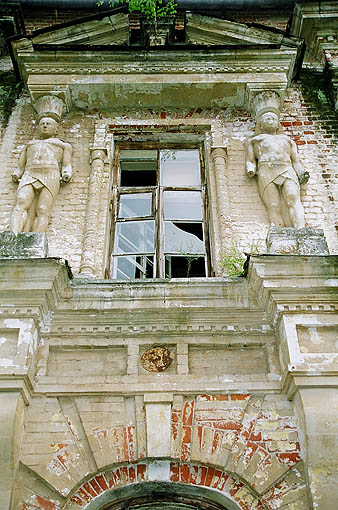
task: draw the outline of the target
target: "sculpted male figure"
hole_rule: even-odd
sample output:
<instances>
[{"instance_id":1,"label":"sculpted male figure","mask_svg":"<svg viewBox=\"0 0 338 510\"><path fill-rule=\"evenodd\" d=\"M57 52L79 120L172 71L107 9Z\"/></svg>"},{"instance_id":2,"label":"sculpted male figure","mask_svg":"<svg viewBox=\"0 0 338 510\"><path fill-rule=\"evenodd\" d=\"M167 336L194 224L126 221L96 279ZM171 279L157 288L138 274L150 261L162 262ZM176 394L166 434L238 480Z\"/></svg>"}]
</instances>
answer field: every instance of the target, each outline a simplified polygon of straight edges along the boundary
<instances>
[{"instance_id":1,"label":"sculpted male figure","mask_svg":"<svg viewBox=\"0 0 338 510\"><path fill-rule=\"evenodd\" d=\"M246 172L250 178L257 174L259 193L267 209L269 219L271 224L279 227L286 226L283 219L281 199L283 198L287 206L292 227L299 229L305 227L304 210L300 200L300 185L308 180L309 174L305 172L299 161L296 144L286 135L278 133L279 125L279 116L272 111L264 111L257 117L257 126L260 133L252 137L248 142L246 148Z\"/></svg>"},{"instance_id":2,"label":"sculpted male figure","mask_svg":"<svg viewBox=\"0 0 338 510\"><path fill-rule=\"evenodd\" d=\"M67 182L71 179L72 174L71 159L72 150L71 145L55 137L57 132L58 124L54 119L46 116L39 121L38 128L40 139L33 139L25 146L20 155L18 167L12 175L13 182L19 182L16 205L13 211L11 221L11 230L16 233L25 231L42 232L47 231L49 216L60 187L60 181ZM30 208L35 205L34 217L32 226L30 225L31 221Z\"/></svg>"}]
</instances>

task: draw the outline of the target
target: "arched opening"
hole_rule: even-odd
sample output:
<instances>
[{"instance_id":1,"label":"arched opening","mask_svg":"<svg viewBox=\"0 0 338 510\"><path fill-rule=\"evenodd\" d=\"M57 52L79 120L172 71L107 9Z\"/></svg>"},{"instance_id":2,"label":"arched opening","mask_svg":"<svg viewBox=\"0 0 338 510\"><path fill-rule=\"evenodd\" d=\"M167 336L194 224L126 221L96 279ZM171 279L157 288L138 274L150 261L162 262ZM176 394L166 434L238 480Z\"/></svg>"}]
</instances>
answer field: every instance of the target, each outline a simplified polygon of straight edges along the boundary
<instances>
[{"instance_id":1,"label":"arched opening","mask_svg":"<svg viewBox=\"0 0 338 510\"><path fill-rule=\"evenodd\" d=\"M240 510L240 507L229 497L215 490L202 487L196 487L179 483L165 482L144 482L126 486L106 492L89 504L86 510L195 510Z\"/></svg>"}]
</instances>

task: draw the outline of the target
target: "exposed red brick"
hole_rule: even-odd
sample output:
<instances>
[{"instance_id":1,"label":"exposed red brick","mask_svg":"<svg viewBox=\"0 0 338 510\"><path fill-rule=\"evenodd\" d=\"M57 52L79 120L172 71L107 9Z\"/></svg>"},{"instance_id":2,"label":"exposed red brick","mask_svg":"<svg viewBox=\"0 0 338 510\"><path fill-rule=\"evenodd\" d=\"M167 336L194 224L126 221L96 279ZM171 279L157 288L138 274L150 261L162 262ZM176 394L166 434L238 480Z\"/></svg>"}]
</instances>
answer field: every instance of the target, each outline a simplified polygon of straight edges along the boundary
<instances>
[{"instance_id":1,"label":"exposed red brick","mask_svg":"<svg viewBox=\"0 0 338 510\"><path fill-rule=\"evenodd\" d=\"M178 482L179 480L179 464L177 463L171 463L170 466L170 474L171 472L170 480L173 482Z\"/></svg>"},{"instance_id":2,"label":"exposed red brick","mask_svg":"<svg viewBox=\"0 0 338 510\"><path fill-rule=\"evenodd\" d=\"M42 510L56 510L56 505L52 502L38 495L36 496L36 500L39 506Z\"/></svg>"},{"instance_id":3,"label":"exposed red brick","mask_svg":"<svg viewBox=\"0 0 338 510\"><path fill-rule=\"evenodd\" d=\"M177 439L178 435L178 427L177 423L171 423L171 431L172 439L175 440Z\"/></svg>"},{"instance_id":4,"label":"exposed red brick","mask_svg":"<svg viewBox=\"0 0 338 510\"><path fill-rule=\"evenodd\" d=\"M90 480L90 484L98 495L102 493L103 492L101 487L99 485L95 479Z\"/></svg>"},{"instance_id":5,"label":"exposed red brick","mask_svg":"<svg viewBox=\"0 0 338 510\"><path fill-rule=\"evenodd\" d=\"M293 121L292 124L292 126L302 126L303 123L300 121Z\"/></svg>"},{"instance_id":6,"label":"exposed red brick","mask_svg":"<svg viewBox=\"0 0 338 510\"><path fill-rule=\"evenodd\" d=\"M290 467L291 466L297 463L301 460L301 456L300 456L299 452L291 452L289 453L281 453L277 454L277 456L283 463L283 461L287 461L287 463Z\"/></svg>"},{"instance_id":7,"label":"exposed red brick","mask_svg":"<svg viewBox=\"0 0 338 510\"><path fill-rule=\"evenodd\" d=\"M207 486L209 486L211 485L215 470L214 468L210 467L207 470L207 471L204 484Z\"/></svg>"},{"instance_id":8,"label":"exposed red brick","mask_svg":"<svg viewBox=\"0 0 338 510\"><path fill-rule=\"evenodd\" d=\"M103 490L107 490L108 488L108 486L105 477L103 475L99 475L95 477L95 479L99 485Z\"/></svg>"},{"instance_id":9,"label":"exposed red brick","mask_svg":"<svg viewBox=\"0 0 338 510\"><path fill-rule=\"evenodd\" d=\"M147 465L145 464L138 464L137 467L137 480L139 481L143 481L146 479Z\"/></svg>"},{"instance_id":10,"label":"exposed red brick","mask_svg":"<svg viewBox=\"0 0 338 510\"><path fill-rule=\"evenodd\" d=\"M121 475L120 470L119 468L111 472L112 477L111 480L112 484L112 488L113 487L117 485L118 485L121 480Z\"/></svg>"},{"instance_id":11,"label":"exposed red brick","mask_svg":"<svg viewBox=\"0 0 338 510\"><path fill-rule=\"evenodd\" d=\"M84 489L85 488L80 488L78 492L79 492L79 494L86 500L84 501L90 502L92 499L91 495L87 493Z\"/></svg>"},{"instance_id":12,"label":"exposed red brick","mask_svg":"<svg viewBox=\"0 0 338 510\"><path fill-rule=\"evenodd\" d=\"M90 485L89 483L85 483L83 486L87 493L91 495L93 497L97 496L97 494Z\"/></svg>"},{"instance_id":13,"label":"exposed red brick","mask_svg":"<svg viewBox=\"0 0 338 510\"><path fill-rule=\"evenodd\" d=\"M190 457L190 444L188 443L182 443L181 450L181 458L180 456L181 461L185 462L189 461Z\"/></svg>"},{"instance_id":14,"label":"exposed red brick","mask_svg":"<svg viewBox=\"0 0 338 510\"><path fill-rule=\"evenodd\" d=\"M184 426L183 428L183 432L184 434L182 440L183 443L190 443L191 441L191 427Z\"/></svg>"},{"instance_id":15,"label":"exposed red brick","mask_svg":"<svg viewBox=\"0 0 338 510\"><path fill-rule=\"evenodd\" d=\"M136 480L136 474L135 469L134 467L130 467L129 470L129 481L130 483L134 483Z\"/></svg>"},{"instance_id":16,"label":"exposed red brick","mask_svg":"<svg viewBox=\"0 0 338 510\"><path fill-rule=\"evenodd\" d=\"M179 474L180 478L180 481L184 483L189 483L190 481L190 470L188 465L186 464L184 464L180 466Z\"/></svg>"},{"instance_id":17,"label":"exposed red brick","mask_svg":"<svg viewBox=\"0 0 338 510\"><path fill-rule=\"evenodd\" d=\"M231 396L231 400L245 400L249 399L250 395L251 394L234 394L232 395Z\"/></svg>"},{"instance_id":18,"label":"exposed red brick","mask_svg":"<svg viewBox=\"0 0 338 510\"><path fill-rule=\"evenodd\" d=\"M191 426L193 421L194 401L190 401L192 402L186 402L183 409L183 425L189 425Z\"/></svg>"},{"instance_id":19,"label":"exposed red brick","mask_svg":"<svg viewBox=\"0 0 338 510\"><path fill-rule=\"evenodd\" d=\"M73 497L72 495L71 501L79 505L79 506L83 506L84 504L83 500L77 496L75 494Z\"/></svg>"},{"instance_id":20,"label":"exposed red brick","mask_svg":"<svg viewBox=\"0 0 338 510\"><path fill-rule=\"evenodd\" d=\"M257 432L259 433L252 433L249 438L252 441L260 441L262 440L261 433L262 432Z\"/></svg>"}]
</instances>

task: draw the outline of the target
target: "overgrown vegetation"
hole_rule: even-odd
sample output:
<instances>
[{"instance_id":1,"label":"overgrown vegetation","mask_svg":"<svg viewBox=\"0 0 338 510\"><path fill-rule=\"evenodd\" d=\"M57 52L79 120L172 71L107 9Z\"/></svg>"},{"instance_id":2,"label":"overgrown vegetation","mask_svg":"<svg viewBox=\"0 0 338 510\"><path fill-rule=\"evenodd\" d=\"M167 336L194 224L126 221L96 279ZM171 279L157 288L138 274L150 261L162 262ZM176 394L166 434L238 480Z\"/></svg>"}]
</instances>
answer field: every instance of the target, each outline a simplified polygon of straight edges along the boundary
<instances>
[{"instance_id":1,"label":"overgrown vegetation","mask_svg":"<svg viewBox=\"0 0 338 510\"><path fill-rule=\"evenodd\" d=\"M329 85L322 73L315 72L308 70L306 70L301 73L300 81L305 99L309 101L312 105L315 108L321 113L329 112L332 113L332 107L330 99L330 94Z\"/></svg>"},{"instance_id":2,"label":"overgrown vegetation","mask_svg":"<svg viewBox=\"0 0 338 510\"><path fill-rule=\"evenodd\" d=\"M129 12L138 12L142 14L148 18L153 18L155 21L159 18L175 15L177 11L176 8L176 4L174 0L108 0L108 4L112 7L115 7L119 4L127 4ZM97 3L98 6L102 6L104 4L104 0L99 0Z\"/></svg>"},{"instance_id":3,"label":"overgrown vegetation","mask_svg":"<svg viewBox=\"0 0 338 510\"><path fill-rule=\"evenodd\" d=\"M244 276L246 272L245 262L247 261L246 254L241 251L236 244L232 244L223 254L220 262L220 266L222 271L224 275L231 278L235 277ZM259 250L259 243L251 243L249 251L249 254L257 254Z\"/></svg>"},{"instance_id":4,"label":"overgrown vegetation","mask_svg":"<svg viewBox=\"0 0 338 510\"><path fill-rule=\"evenodd\" d=\"M21 82L18 83L15 75L14 71L0 71L0 114L2 117L3 124L6 125L16 100L21 92L22 86Z\"/></svg>"}]
</instances>

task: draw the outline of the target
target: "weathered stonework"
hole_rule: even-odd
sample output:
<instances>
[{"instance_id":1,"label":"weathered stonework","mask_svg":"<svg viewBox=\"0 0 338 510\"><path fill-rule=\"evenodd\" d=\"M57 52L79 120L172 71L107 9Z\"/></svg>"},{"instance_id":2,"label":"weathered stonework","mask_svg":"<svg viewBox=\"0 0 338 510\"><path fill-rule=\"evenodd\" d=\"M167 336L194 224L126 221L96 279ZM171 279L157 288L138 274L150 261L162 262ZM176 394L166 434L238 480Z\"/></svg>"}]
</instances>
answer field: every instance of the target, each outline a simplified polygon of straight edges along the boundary
<instances>
[{"instance_id":1,"label":"weathered stonework","mask_svg":"<svg viewBox=\"0 0 338 510\"><path fill-rule=\"evenodd\" d=\"M137 16L129 18L125 10L97 13L80 21L58 8L59 24L55 26L55 12L39 15L25 10L28 32L13 39L14 57L30 94L21 96L2 134L2 164L0 168L0 225L3 247L0 256L0 489L3 510L78 510L176 508L191 510L333 510L338 499L337 450L338 325L336 199L338 153L336 147L338 127L333 106L325 101L325 111L319 108L299 66L304 36L306 67L323 68L322 56L333 59L334 42L328 39L338 22L332 2L298 2L292 20L292 37L286 31L288 16L276 13L233 11L230 22L222 15L180 14L173 24L178 39L166 47L129 46L142 24ZM109 265L116 216L115 193L132 193L129 180L120 186L118 168L121 149L132 150L135 142L138 150L179 147L200 149L208 230L209 277L149 278L121 281L110 279ZM58 136L73 145L73 178L57 195L45 234L14 234L7 231L17 189L10 177L22 147L34 137L34 105L47 104L65 105L48 113L65 114ZM285 136L296 144L300 162L310 177L301 189L305 229L272 228L254 182L245 174L245 144L255 133L255 113L267 107L276 109ZM249 254L244 275L234 278L221 277L222 259L231 247ZM166 190L153 186L150 218ZM144 194L145 180L139 179L133 192ZM131 215L122 221L141 221ZM326 22L324 40L319 38ZM301 80L292 81L298 71Z\"/></svg>"},{"instance_id":2,"label":"weathered stonework","mask_svg":"<svg viewBox=\"0 0 338 510\"><path fill-rule=\"evenodd\" d=\"M47 256L47 241L45 233L20 233L16 234L10 231L0 232L0 258L42 258Z\"/></svg>"},{"instance_id":3,"label":"weathered stonework","mask_svg":"<svg viewBox=\"0 0 338 510\"><path fill-rule=\"evenodd\" d=\"M329 255L327 244L322 230L314 230L305 228L301 229L285 228L270 227L267 238L267 252L273 254L288 254L311 255Z\"/></svg>"}]
</instances>

